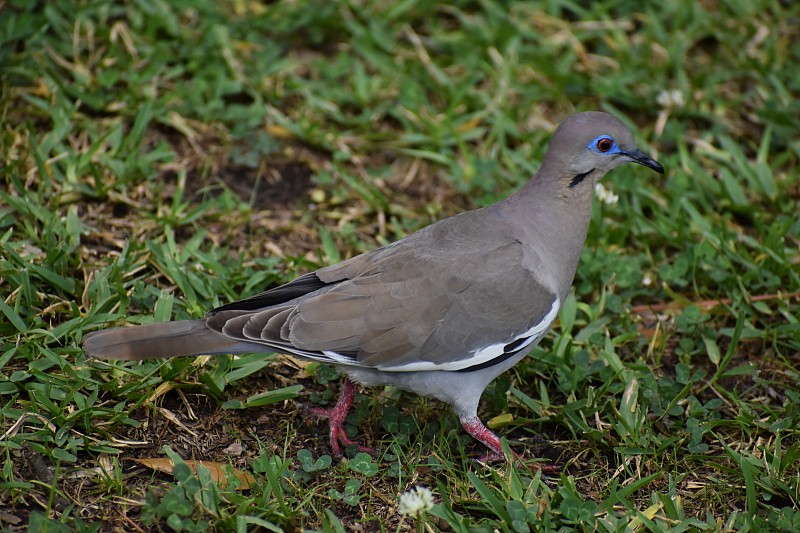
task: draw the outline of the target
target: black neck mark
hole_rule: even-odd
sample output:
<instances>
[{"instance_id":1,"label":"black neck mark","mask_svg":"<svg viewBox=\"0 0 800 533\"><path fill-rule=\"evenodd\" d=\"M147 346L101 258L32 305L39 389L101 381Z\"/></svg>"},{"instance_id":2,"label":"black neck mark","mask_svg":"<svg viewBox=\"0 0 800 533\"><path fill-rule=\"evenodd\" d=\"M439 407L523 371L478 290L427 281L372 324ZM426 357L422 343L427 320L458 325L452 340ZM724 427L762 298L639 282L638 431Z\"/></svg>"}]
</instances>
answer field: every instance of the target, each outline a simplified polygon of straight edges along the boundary
<instances>
[{"instance_id":1,"label":"black neck mark","mask_svg":"<svg viewBox=\"0 0 800 533\"><path fill-rule=\"evenodd\" d=\"M574 177L573 178L569 184L569 188L573 188L577 185L581 183L588 175L592 173L595 169L594 168L584 173L579 174Z\"/></svg>"}]
</instances>

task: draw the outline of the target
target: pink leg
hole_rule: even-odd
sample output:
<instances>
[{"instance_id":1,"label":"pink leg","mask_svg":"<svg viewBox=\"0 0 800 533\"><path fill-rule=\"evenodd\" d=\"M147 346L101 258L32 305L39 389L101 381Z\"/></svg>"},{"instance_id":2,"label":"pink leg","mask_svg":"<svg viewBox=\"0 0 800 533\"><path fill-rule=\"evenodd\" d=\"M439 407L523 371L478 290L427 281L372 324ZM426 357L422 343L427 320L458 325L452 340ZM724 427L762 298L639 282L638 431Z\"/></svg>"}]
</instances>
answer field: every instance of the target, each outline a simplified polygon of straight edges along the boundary
<instances>
[{"instance_id":1,"label":"pink leg","mask_svg":"<svg viewBox=\"0 0 800 533\"><path fill-rule=\"evenodd\" d=\"M483 424L479 418L476 417L468 420L462 420L462 425L468 434L483 444L489 449L489 453L480 459L483 462L493 462L503 460L504 456L500 440L496 435Z\"/></svg>"},{"instance_id":2,"label":"pink leg","mask_svg":"<svg viewBox=\"0 0 800 533\"><path fill-rule=\"evenodd\" d=\"M462 420L462 425L468 434L486 446L490 451L478 460L482 462L489 463L504 460L505 458L500 440L496 435L483 424L478 417L466 420ZM556 472L560 469L555 465L542 465L536 464L535 467L540 469L544 472ZM521 457L512 451L514 458L521 461Z\"/></svg>"},{"instance_id":3,"label":"pink leg","mask_svg":"<svg viewBox=\"0 0 800 533\"><path fill-rule=\"evenodd\" d=\"M375 451L370 448L360 445L348 437L344 429L344 422L354 400L356 390L356 386L350 379L345 379L343 383L342 390L335 406L331 408L323 408L315 407L309 409L309 412L319 417L328 419L330 427L330 445L332 453L337 457L341 457L342 453L340 447L340 443L345 446L356 444L360 451L369 453Z\"/></svg>"}]
</instances>

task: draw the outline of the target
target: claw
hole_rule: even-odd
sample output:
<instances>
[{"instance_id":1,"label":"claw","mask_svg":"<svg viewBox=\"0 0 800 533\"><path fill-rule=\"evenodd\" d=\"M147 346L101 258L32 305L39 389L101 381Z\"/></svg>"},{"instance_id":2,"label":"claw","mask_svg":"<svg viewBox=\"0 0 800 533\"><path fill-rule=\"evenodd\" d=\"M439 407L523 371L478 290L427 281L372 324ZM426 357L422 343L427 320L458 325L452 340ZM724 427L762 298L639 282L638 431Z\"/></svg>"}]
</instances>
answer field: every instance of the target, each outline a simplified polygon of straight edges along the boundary
<instances>
[{"instance_id":1,"label":"claw","mask_svg":"<svg viewBox=\"0 0 800 533\"><path fill-rule=\"evenodd\" d=\"M339 457L343 456L340 444L344 446L356 445L361 452L374 453L373 449L359 444L350 438L346 433L344 427L345 420L354 400L356 387L354 383L348 379L345 379L340 395L335 406L331 408L321 408L319 407L307 408L310 413L321 418L327 418L329 421L330 431L329 435L331 452L334 456Z\"/></svg>"},{"instance_id":2,"label":"claw","mask_svg":"<svg viewBox=\"0 0 800 533\"><path fill-rule=\"evenodd\" d=\"M505 460L505 456L503 452L501 443L499 438L481 422L478 417L466 420L462 420L462 425L467 432L474 438L486 446L489 450L487 454L478 459L479 463L488 464ZM513 459L517 462L546 473L556 473L561 469L556 465L543 464L535 463L526 463L522 457L516 453L512 452Z\"/></svg>"}]
</instances>

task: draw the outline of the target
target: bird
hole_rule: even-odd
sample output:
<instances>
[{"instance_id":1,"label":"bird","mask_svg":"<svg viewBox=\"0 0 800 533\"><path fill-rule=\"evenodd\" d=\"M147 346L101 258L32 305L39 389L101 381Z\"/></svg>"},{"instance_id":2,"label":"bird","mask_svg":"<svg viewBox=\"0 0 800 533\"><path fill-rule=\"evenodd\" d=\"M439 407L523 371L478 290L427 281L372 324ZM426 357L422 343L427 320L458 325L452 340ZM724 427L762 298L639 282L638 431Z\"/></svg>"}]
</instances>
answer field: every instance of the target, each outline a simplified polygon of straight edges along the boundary
<instances>
[{"instance_id":1,"label":"bird","mask_svg":"<svg viewBox=\"0 0 800 533\"><path fill-rule=\"evenodd\" d=\"M134 360L188 356L275 352L333 365L345 376L339 398L333 407L311 409L312 414L328 419L330 450L341 457L341 446L356 445L360 451L370 449L353 441L343 429L358 386L391 386L450 404L466 432L487 447L486 462L504 459L500 438L483 424L477 413L482 392L494 378L514 366L541 340L555 320L573 282L589 227L593 189L606 172L626 163L636 163L663 174L664 167L637 147L630 129L614 115L596 111L571 114L556 129L537 173L515 193L489 206L463 212L427 226L395 242L305 274L292 281L247 298L212 309L204 318L107 329L86 334L83 345L86 354L95 358Z\"/></svg>"}]
</instances>

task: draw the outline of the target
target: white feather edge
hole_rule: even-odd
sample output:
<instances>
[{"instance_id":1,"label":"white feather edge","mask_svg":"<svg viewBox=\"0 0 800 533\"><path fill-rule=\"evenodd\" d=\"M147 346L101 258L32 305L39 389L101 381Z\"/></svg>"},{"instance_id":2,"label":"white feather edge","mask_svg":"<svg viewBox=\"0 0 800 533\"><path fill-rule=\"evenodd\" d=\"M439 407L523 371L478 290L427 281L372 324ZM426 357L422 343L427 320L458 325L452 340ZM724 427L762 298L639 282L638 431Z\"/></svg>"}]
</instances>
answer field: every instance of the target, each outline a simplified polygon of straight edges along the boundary
<instances>
[{"instance_id":1,"label":"white feather edge","mask_svg":"<svg viewBox=\"0 0 800 533\"><path fill-rule=\"evenodd\" d=\"M467 358L442 364L438 364L430 361L420 361L408 363L402 365L371 367L377 370L389 372L451 371L457 371L485 363L503 354L505 346L523 338L529 338L526 342L518 347L515 351L521 351L538 341L545 333L557 316L560 306L560 300L555 298L549 311L540 321L528 330L518 335L513 339L490 345L473 352ZM331 364L340 364L350 366L363 366L351 357L329 350L323 350L319 352L307 351L288 345L282 345L275 343L263 343L280 351L291 353L314 360ZM259 338L258 341L265 342Z\"/></svg>"},{"instance_id":2,"label":"white feather edge","mask_svg":"<svg viewBox=\"0 0 800 533\"><path fill-rule=\"evenodd\" d=\"M536 325L512 339L504 342L493 344L473 352L470 357L448 363L438 364L428 361L420 361L397 366L380 366L379 370L392 372L419 371L456 371L485 363L503 354L505 346L523 338L529 337L528 341L518 347L515 351L521 351L534 343L541 338L555 319L560 307L560 301L556 298L553 302L549 311Z\"/></svg>"}]
</instances>

